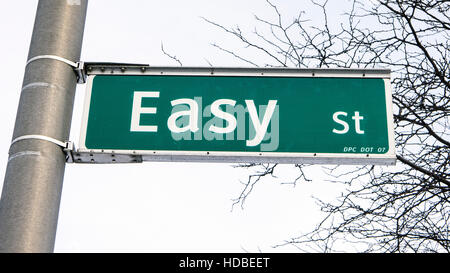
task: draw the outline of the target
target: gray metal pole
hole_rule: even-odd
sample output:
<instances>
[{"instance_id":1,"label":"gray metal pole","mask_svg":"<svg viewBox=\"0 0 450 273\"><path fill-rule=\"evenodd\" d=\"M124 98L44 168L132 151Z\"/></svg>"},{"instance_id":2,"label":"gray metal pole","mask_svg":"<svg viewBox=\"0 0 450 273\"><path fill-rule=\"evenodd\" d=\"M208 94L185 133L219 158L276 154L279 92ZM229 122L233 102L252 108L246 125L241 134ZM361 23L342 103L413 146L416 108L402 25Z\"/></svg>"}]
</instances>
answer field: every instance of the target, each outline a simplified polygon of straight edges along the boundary
<instances>
[{"instance_id":1,"label":"gray metal pole","mask_svg":"<svg viewBox=\"0 0 450 273\"><path fill-rule=\"evenodd\" d=\"M76 85L76 75L72 67L63 61L42 57L44 55L55 55L74 62L79 61L87 7L87 0L39 0L28 58L42 56L26 65L21 95L12 139L27 135L40 135L67 142L69 136ZM0 252L53 252L54 246L65 165L65 155L61 147L50 141L30 138L15 142L11 145L0 204Z\"/></svg>"}]
</instances>

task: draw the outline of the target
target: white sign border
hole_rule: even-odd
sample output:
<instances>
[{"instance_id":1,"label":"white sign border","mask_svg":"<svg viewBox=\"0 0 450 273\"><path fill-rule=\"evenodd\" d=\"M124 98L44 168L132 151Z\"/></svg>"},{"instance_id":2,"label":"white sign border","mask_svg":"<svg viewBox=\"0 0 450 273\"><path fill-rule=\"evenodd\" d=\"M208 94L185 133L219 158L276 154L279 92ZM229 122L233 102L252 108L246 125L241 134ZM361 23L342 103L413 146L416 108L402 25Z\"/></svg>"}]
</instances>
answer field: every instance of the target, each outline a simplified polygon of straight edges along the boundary
<instances>
[{"instance_id":1,"label":"white sign border","mask_svg":"<svg viewBox=\"0 0 450 273\"><path fill-rule=\"evenodd\" d=\"M259 163L304 164L365 165L395 165L396 161L393 118L393 106L389 71L384 69L377 70L351 69L325 69L321 70L297 69L232 68L162 67L153 67L143 72L131 71L114 74L108 71L92 73L88 78L86 89L79 142L79 148L74 152L75 162L90 163L121 163L114 155L121 155L140 156L143 161L182 162L217 162L240 163L250 162ZM380 78L384 80L386 105L389 150L383 154L324 153L300 153L278 152L241 152L219 151L179 151L157 150L128 150L88 149L85 144L90 103L92 89L95 76L100 74L107 75L174 75L197 76L230 76L285 77L327 77L350 78ZM80 154L89 154L93 160L81 161ZM94 155L107 155L98 157L94 161Z\"/></svg>"}]
</instances>

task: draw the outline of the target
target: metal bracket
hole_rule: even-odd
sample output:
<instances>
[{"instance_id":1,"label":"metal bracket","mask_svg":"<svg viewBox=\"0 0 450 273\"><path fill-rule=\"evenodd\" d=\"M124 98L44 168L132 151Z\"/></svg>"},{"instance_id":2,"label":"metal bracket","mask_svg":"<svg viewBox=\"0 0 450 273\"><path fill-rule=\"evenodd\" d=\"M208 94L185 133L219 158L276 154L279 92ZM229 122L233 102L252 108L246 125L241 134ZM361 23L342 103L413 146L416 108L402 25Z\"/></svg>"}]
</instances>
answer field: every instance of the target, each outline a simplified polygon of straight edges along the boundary
<instances>
[{"instance_id":1,"label":"metal bracket","mask_svg":"<svg viewBox=\"0 0 450 273\"><path fill-rule=\"evenodd\" d=\"M100 164L129 163L142 163L143 161L142 155L134 154L123 154L111 152L88 151L86 150L75 150L71 152L71 161L66 161L72 163L83 163L96 164Z\"/></svg>"},{"instance_id":2,"label":"metal bracket","mask_svg":"<svg viewBox=\"0 0 450 273\"><path fill-rule=\"evenodd\" d=\"M67 141L69 142L65 142L65 146L66 145L63 149L63 150L66 155L66 162L69 163L73 163L74 161L73 153L75 150L75 146L73 142L71 141Z\"/></svg>"},{"instance_id":3,"label":"metal bracket","mask_svg":"<svg viewBox=\"0 0 450 273\"><path fill-rule=\"evenodd\" d=\"M228 75L230 71L237 71L243 75L270 75L274 73L281 73L284 75L292 74L313 77L321 76L334 77L340 74L344 71L348 74L354 75L354 77L365 78L378 77L390 79L390 69L331 69L315 68L310 69L294 68L267 68L251 69L243 67L239 68L219 67L152 67L148 64L123 63L105 62L75 62L74 69L77 74L78 84L86 83L87 76L92 75L139 75L143 74L154 75L181 75L187 72L192 74L205 75L205 73L212 75Z\"/></svg>"},{"instance_id":4,"label":"metal bracket","mask_svg":"<svg viewBox=\"0 0 450 273\"><path fill-rule=\"evenodd\" d=\"M84 62L81 61L76 63L76 67L74 67L74 70L77 75L77 82L78 84L82 84L86 83L87 78L87 74L85 72L84 66L85 66Z\"/></svg>"},{"instance_id":5,"label":"metal bracket","mask_svg":"<svg viewBox=\"0 0 450 273\"><path fill-rule=\"evenodd\" d=\"M122 63L106 62L85 62L84 65L84 71L86 75L96 74L101 73L105 73L113 74L117 72L121 72L123 73L130 70L133 71L137 70L143 72L144 72L151 67L147 64Z\"/></svg>"},{"instance_id":6,"label":"metal bracket","mask_svg":"<svg viewBox=\"0 0 450 273\"><path fill-rule=\"evenodd\" d=\"M119 71L124 72L129 69L136 70L134 69L139 69L143 72L145 72L149 66L148 64L140 64L124 63L102 62L84 62L80 61L80 62L73 63L74 70L77 75L77 83L82 84L86 83L88 74L89 75L94 71L100 70L101 71L106 71L112 73Z\"/></svg>"}]
</instances>

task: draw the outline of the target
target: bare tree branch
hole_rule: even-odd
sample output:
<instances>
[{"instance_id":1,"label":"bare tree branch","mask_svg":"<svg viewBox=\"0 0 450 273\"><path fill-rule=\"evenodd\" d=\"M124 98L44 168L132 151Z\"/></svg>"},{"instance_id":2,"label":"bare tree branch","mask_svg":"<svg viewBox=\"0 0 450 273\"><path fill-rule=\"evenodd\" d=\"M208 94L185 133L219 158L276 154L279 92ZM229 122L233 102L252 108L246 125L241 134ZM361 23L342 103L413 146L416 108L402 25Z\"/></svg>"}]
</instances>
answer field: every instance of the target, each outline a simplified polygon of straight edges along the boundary
<instances>
[{"instance_id":1,"label":"bare tree branch","mask_svg":"<svg viewBox=\"0 0 450 273\"><path fill-rule=\"evenodd\" d=\"M182 66L182 62L175 56L171 55L164 50L163 44L161 41L161 50L164 54L165 55L167 56L178 63L181 67Z\"/></svg>"},{"instance_id":2,"label":"bare tree branch","mask_svg":"<svg viewBox=\"0 0 450 273\"><path fill-rule=\"evenodd\" d=\"M307 19L308 11L300 11L297 18L287 21L278 7L270 1L266 1L274 14L275 20L268 20L255 15L256 30L251 34L243 33L239 27L229 28L209 20L205 21L237 39L247 48L263 54L272 62L265 66L325 67L387 67L392 69L392 79L396 146L399 163L396 167L358 166L353 168L337 166L327 170L332 182L345 184L346 191L333 202L317 201L325 215L321 222L311 231L276 245L281 246L291 245L302 251L326 252L339 251L342 245L353 245L358 251L373 252L450 252L450 40L450 2L437 0L418 1L410 0L353 1L349 11L340 17L346 19L341 22L331 21L326 1L311 0L312 5L321 12L321 24L313 23L313 19ZM265 177L272 177L277 165L246 164L241 166L254 173L250 174L239 197L233 200L233 205L242 204L258 183ZM251 65L257 66L257 62L241 56L236 50L226 49L214 44L219 49ZM308 181L306 174L308 166L294 165L299 171L298 178L289 184L295 185L298 180ZM339 25L340 29L333 27Z\"/></svg>"}]
</instances>

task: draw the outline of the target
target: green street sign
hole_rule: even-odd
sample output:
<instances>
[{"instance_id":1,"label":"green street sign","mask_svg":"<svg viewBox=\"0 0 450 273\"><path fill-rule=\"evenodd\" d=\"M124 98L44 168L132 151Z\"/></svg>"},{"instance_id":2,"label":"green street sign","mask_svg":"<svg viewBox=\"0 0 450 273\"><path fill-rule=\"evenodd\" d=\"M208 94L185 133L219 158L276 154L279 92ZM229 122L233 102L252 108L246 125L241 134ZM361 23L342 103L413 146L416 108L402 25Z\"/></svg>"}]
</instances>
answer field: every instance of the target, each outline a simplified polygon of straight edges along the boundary
<instances>
[{"instance_id":1,"label":"green street sign","mask_svg":"<svg viewBox=\"0 0 450 273\"><path fill-rule=\"evenodd\" d=\"M390 72L386 70L281 69L215 68L150 68L144 69L99 69L92 71L89 78L77 161L102 163L111 162L154 161L194 161L308 163L333 164L395 164L395 153L390 82Z\"/></svg>"}]
</instances>

